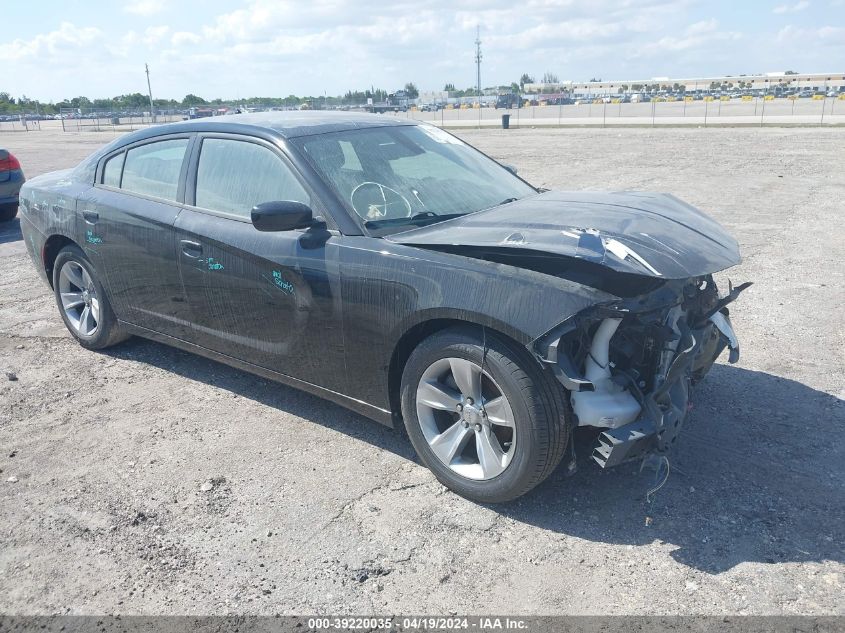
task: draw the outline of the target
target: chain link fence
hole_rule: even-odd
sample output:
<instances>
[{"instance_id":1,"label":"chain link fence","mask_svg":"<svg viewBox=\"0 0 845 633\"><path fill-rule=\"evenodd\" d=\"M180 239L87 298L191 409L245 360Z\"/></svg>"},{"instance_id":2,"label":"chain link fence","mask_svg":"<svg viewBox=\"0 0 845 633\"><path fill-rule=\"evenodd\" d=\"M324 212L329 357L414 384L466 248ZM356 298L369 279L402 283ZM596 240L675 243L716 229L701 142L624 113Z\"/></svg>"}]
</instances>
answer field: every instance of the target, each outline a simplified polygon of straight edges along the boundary
<instances>
[{"instance_id":1,"label":"chain link fence","mask_svg":"<svg viewBox=\"0 0 845 633\"><path fill-rule=\"evenodd\" d=\"M683 98L674 99L660 97L634 102L619 98L580 98L571 103L545 103L540 96L518 108L498 109L489 100L481 108L477 102L456 100L452 103L388 107L383 114L426 121L445 127L494 127L502 124L502 115L510 115L509 127L532 126L603 125L812 125L845 124L845 92L834 96L815 95L809 98L763 96ZM238 113L307 109L323 110L368 111L365 104L326 103L316 100L301 107L281 106L258 103L207 106L149 111L113 111L89 109L64 109L55 115L32 112L17 114L0 114L0 132L24 132L46 130L60 130L66 132L106 131L117 133L169 122L199 118L225 116Z\"/></svg>"},{"instance_id":2,"label":"chain link fence","mask_svg":"<svg viewBox=\"0 0 845 633\"><path fill-rule=\"evenodd\" d=\"M61 130L67 132L100 131L130 131L152 125L181 120L188 117L183 111L174 109L161 109L151 113L147 111L114 111L91 109L62 109L59 113L49 114L31 112L9 115L0 114L0 132L55 130Z\"/></svg>"},{"instance_id":3,"label":"chain link fence","mask_svg":"<svg viewBox=\"0 0 845 633\"><path fill-rule=\"evenodd\" d=\"M763 96L723 97L715 96L676 98L660 97L633 102L622 98L575 98L566 103L545 103L539 94L518 108L479 107L475 104L448 103L445 107L429 108L411 108L404 116L418 120L431 122L444 127L488 127L502 125L502 115L509 115L509 127L587 125L767 125L812 125L845 124L845 92L834 96L815 96L807 98Z\"/></svg>"}]
</instances>

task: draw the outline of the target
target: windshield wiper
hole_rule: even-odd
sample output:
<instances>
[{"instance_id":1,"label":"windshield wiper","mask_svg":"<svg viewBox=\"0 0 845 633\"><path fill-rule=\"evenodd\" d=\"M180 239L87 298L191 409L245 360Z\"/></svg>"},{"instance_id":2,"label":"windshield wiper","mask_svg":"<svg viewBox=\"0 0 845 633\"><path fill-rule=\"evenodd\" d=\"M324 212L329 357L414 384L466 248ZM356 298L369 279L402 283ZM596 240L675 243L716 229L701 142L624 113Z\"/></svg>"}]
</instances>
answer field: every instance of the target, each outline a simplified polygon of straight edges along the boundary
<instances>
[{"instance_id":1,"label":"windshield wiper","mask_svg":"<svg viewBox=\"0 0 845 633\"><path fill-rule=\"evenodd\" d=\"M438 214L431 211L422 211L408 217L400 218L394 218L382 220L372 220L365 222L365 226L370 227L382 227L408 224L419 225L427 221L440 221L450 219L464 215L464 213L442 214Z\"/></svg>"}]
</instances>

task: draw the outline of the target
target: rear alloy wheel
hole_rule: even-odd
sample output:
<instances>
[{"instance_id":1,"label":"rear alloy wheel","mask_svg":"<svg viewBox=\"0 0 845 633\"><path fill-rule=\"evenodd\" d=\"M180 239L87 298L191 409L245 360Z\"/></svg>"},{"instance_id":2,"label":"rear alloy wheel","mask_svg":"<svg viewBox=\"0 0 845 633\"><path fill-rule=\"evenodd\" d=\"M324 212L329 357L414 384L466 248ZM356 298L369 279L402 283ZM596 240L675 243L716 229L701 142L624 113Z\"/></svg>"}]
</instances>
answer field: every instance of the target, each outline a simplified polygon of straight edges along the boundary
<instances>
[{"instance_id":1,"label":"rear alloy wheel","mask_svg":"<svg viewBox=\"0 0 845 633\"><path fill-rule=\"evenodd\" d=\"M483 503L504 502L520 496L545 479L560 462L569 436L568 410L562 388L548 376L529 354L494 334L488 333L486 354L483 340L471 329L457 328L442 331L423 341L412 353L403 372L402 387L402 414L408 434L420 459L444 485L464 497Z\"/></svg>"},{"instance_id":2,"label":"rear alloy wheel","mask_svg":"<svg viewBox=\"0 0 845 633\"><path fill-rule=\"evenodd\" d=\"M95 335L100 322L100 301L92 278L85 268L78 262L73 260L68 260L62 267L59 273L59 296L66 321L70 324L75 333L81 336L91 337Z\"/></svg>"},{"instance_id":3,"label":"rear alloy wheel","mask_svg":"<svg viewBox=\"0 0 845 633\"><path fill-rule=\"evenodd\" d=\"M70 332L82 346L91 349L103 349L125 340L128 336L121 331L104 291L102 284L98 281L93 267L81 249L74 245L69 245L60 251L54 263L53 276L54 293L61 317Z\"/></svg>"}]
</instances>

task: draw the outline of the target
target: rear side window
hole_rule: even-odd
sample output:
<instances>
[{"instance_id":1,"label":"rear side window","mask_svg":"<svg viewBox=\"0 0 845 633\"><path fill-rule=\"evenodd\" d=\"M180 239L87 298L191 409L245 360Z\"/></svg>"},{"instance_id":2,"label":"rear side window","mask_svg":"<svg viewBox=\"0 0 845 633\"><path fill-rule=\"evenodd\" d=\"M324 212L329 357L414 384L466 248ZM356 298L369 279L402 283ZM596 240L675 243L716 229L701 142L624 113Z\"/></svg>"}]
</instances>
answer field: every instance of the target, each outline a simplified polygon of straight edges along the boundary
<instances>
[{"instance_id":1,"label":"rear side window","mask_svg":"<svg viewBox=\"0 0 845 633\"><path fill-rule=\"evenodd\" d=\"M253 206L266 202L288 200L310 204L310 198L291 170L276 153L265 147L251 142L226 139L204 139L201 146L197 174L195 206L206 209L234 214L248 219Z\"/></svg>"},{"instance_id":2,"label":"rear side window","mask_svg":"<svg viewBox=\"0 0 845 633\"><path fill-rule=\"evenodd\" d=\"M189 139L173 139L150 143L129 150L126 155L121 188L136 193L176 201L181 169Z\"/></svg>"},{"instance_id":3,"label":"rear side window","mask_svg":"<svg viewBox=\"0 0 845 633\"><path fill-rule=\"evenodd\" d=\"M102 184L113 187L120 187L121 176L125 155L123 152L110 158L105 164L103 171L103 177Z\"/></svg>"}]
</instances>

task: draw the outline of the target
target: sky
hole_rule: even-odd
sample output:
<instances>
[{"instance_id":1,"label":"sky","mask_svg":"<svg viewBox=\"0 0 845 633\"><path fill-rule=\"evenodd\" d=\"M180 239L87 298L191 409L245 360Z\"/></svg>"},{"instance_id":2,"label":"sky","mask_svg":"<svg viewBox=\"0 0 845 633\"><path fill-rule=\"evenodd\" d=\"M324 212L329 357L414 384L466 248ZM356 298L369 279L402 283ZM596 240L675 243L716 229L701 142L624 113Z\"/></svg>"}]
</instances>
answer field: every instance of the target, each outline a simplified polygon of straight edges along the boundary
<instances>
[{"instance_id":1,"label":"sky","mask_svg":"<svg viewBox=\"0 0 845 633\"><path fill-rule=\"evenodd\" d=\"M474 41L478 24L482 42L482 85L509 84L527 72L538 80L548 71L563 80L675 78L784 71L815 72L845 72L845 0L488 0L406 0L355 2L324 0L41 0L35 5L9 0L0 9L0 91L46 102L83 95L92 98L147 91L144 63L149 63L154 98L181 98L190 92L206 98L243 99L256 96L333 95L374 86L393 91L413 81L421 91L440 90L449 82L460 88L475 86Z\"/></svg>"}]
</instances>

